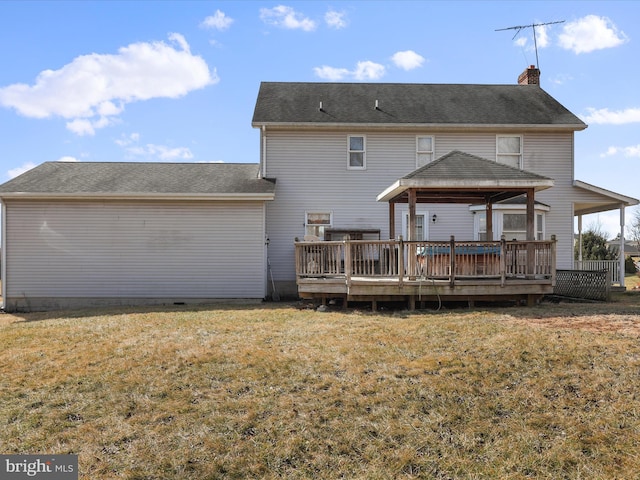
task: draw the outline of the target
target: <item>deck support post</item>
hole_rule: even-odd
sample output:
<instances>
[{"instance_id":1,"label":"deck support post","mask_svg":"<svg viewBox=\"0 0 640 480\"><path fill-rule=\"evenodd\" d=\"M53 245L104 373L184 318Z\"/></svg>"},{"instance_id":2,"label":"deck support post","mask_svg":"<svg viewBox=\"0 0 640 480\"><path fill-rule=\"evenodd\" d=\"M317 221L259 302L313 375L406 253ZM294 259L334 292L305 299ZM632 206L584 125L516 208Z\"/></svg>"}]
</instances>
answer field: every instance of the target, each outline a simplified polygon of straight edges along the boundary
<instances>
[{"instance_id":1,"label":"deck support post","mask_svg":"<svg viewBox=\"0 0 640 480\"><path fill-rule=\"evenodd\" d=\"M409 295L408 303L409 311L415 311L416 307L416 299L415 295Z\"/></svg>"}]
</instances>

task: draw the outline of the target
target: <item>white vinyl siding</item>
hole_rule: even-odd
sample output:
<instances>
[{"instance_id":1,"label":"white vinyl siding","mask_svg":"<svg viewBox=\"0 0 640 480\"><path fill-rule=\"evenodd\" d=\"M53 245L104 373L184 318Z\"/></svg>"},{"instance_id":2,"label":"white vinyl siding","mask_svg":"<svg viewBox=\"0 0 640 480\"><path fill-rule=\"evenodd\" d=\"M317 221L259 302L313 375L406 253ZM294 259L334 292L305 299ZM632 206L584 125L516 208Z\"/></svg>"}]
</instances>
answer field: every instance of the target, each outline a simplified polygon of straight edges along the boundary
<instances>
[{"instance_id":1,"label":"white vinyl siding","mask_svg":"<svg viewBox=\"0 0 640 480\"><path fill-rule=\"evenodd\" d=\"M260 202L164 203L9 201L7 205L6 232L7 298L78 298L82 297L157 298L263 298L265 294L264 261L264 205Z\"/></svg>"},{"instance_id":2,"label":"white vinyl siding","mask_svg":"<svg viewBox=\"0 0 640 480\"><path fill-rule=\"evenodd\" d=\"M382 240L389 237L388 203L375 202L376 196L399 178L416 169L416 138L423 135L417 130L397 131L366 130L366 171L345 170L345 140L347 136L344 130L282 130L268 131L267 164L266 177L277 178L276 200L267 203L267 224L270 241L269 253L276 281L289 282L295 287L294 238L302 239L305 234L304 213L322 208L332 212L332 227L337 228L380 228ZM523 133L522 168L554 179L555 187L538 193L535 199L549 205L551 209L545 213L545 238L555 234L558 239L558 268L572 268L573 213L571 201L573 158L573 133ZM431 241L449 240L451 234L461 241L474 239L474 221L468 205L421 204L420 208L438 216L436 224L428 222L428 235ZM433 134L434 160L454 150L459 150L491 160L496 158L496 132L443 132ZM402 209L396 206L395 213L396 236L402 235Z\"/></svg>"}]
</instances>

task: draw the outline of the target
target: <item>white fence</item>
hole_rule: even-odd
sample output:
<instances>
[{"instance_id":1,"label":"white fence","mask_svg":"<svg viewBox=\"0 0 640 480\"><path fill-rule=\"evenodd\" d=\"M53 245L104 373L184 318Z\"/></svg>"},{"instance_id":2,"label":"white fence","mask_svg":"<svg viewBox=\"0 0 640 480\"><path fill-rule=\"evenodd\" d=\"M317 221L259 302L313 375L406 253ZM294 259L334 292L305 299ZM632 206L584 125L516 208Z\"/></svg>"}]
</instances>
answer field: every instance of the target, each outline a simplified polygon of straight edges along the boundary
<instances>
[{"instance_id":1,"label":"white fence","mask_svg":"<svg viewBox=\"0 0 640 480\"><path fill-rule=\"evenodd\" d=\"M574 269L577 270L601 271L603 270L611 272L611 283L621 285L620 268L620 264L619 260L581 260L583 261L576 260L574 263Z\"/></svg>"}]
</instances>

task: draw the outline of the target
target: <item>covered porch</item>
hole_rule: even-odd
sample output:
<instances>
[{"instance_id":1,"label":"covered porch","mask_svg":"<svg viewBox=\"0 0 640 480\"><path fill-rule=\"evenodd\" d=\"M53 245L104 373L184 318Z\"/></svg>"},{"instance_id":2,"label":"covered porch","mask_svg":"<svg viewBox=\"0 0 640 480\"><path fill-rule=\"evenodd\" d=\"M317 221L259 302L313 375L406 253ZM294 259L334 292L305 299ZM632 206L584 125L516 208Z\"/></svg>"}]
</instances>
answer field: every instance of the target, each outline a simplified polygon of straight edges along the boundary
<instances>
[{"instance_id":1,"label":"covered porch","mask_svg":"<svg viewBox=\"0 0 640 480\"><path fill-rule=\"evenodd\" d=\"M346 238L340 242L296 242L296 278L299 295L303 298L327 299L341 297L345 305L350 301L371 301L374 309L378 301L406 299L410 309L415 308L416 302L438 300L460 300L465 301L514 299L532 305L543 296L553 292L556 256L555 237L547 241L535 239L535 192L554 186L552 179L504 165L459 151L454 151L399 179L378 195L377 200L389 204L389 240L365 241ZM479 241L450 239L438 241L426 241L416 236L416 207L417 203L483 205L487 214L487 238L493 238L492 211L494 203L522 195L526 197L527 237L525 241ZM397 235L395 207L402 203L408 204L408 219L407 238Z\"/></svg>"},{"instance_id":2,"label":"covered porch","mask_svg":"<svg viewBox=\"0 0 640 480\"><path fill-rule=\"evenodd\" d=\"M578 200L574 204L574 214L577 219L577 237L578 257L574 263L574 269L579 270L606 270L610 273L611 283L625 290L625 208L631 206L638 205L640 200L613 192L575 179L573 186L577 193ZM583 259L583 250L582 246L583 236L583 216L611 211L619 210L619 225L620 229L618 237L618 258L614 260L589 260Z\"/></svg>"}]
</instances>

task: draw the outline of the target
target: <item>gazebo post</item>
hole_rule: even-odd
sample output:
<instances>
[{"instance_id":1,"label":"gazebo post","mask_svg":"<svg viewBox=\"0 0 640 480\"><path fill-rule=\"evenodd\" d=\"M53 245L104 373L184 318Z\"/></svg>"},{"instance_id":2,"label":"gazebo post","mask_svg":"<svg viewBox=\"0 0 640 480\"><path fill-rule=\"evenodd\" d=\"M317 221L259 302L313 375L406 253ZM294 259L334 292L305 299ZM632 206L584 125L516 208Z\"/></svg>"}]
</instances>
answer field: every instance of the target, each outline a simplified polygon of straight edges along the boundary
<instances>
[{"instance_id":1,"label":"gazebo post","mask_svg":"<svg viewBox=\"0 0 640 480\"><path fill-rule=\"evenodd\" d=\"M389 237L391 240L395 239L395 202L391 201L389 203Z\"/></svg>"},{"instance_id":2,"label":"gazebo post","mask_svg":"<svg viewBox=\"0 0 640 480\"><path fill-rule=\"evenodd\" d=\"M491 201L487 197L486 204L485 212L486 224L486 231L487 241L493 241L493 232L492 209L492 205Z\"/></svg>"},{"instance_id":3,"label":"gazebo post","mask_svg":"<svg viewBox=\"0 0 640 480\"><path fill-rule=\"evenodd\" d=\"M535 189L531 188L526 190L526 238L528 242L536 240L535 235ZM535 275L535 249L533 243L527 243L527 276L534 277Z\"/></svg>"}]
</instances>

